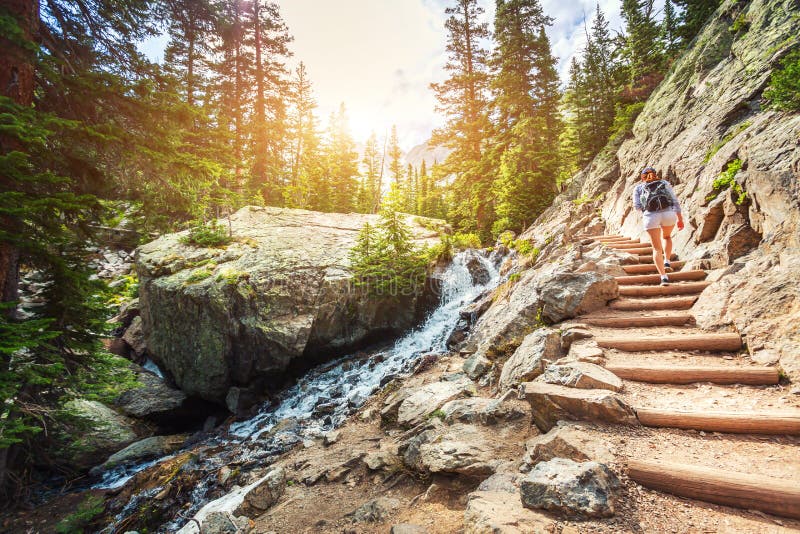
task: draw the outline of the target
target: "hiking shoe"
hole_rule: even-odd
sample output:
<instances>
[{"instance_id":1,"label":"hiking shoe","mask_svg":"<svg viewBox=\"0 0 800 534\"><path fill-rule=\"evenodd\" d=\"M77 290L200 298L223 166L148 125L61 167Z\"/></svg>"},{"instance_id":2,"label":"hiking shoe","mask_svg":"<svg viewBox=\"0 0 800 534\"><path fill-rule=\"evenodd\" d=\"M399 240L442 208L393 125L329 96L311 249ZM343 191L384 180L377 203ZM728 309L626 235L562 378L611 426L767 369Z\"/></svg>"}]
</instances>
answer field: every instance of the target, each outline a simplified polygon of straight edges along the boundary
<instances>
[{"instance_id":1,"label":"hiking shoe","mask_svg":"<svg viewBox=\"0 0 800 534\"><path fill-rule=\"evenodd\" d=\"M662 275L661 277L660 284L661 286L665 286L669 285L669 280L667 275Z\"/></svg>"},{"instance_id":2,"label":"hiking shoe","mask_svg":"<svg viewBox=\"0 0 800 534\"><path fill-rule=\"evenodd\" d=\"M665 269L672 271L671 266L671 265L669 261L665 261L664 264Z\"/></svg>"}]
</instances>

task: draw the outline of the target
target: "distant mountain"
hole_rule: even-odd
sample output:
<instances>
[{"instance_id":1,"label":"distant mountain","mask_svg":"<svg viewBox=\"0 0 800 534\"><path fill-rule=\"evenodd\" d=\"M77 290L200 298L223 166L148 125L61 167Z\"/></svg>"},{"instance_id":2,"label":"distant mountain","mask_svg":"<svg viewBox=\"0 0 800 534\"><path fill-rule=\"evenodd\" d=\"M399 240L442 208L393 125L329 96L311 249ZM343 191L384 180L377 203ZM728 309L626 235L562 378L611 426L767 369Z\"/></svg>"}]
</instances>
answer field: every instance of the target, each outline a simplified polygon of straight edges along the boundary
<instances>
[{"instance_id":1,"label":"distant mountain","mask_svg":"<svg viewBox=\"0 0 800 534\"><path fill-rule=\"evenodd\" d=\"M412 148L404 157L407 164L410 163L413 167L418 168L424 160L428 169L435 163L442 163L447 157L451 153L452 149L442 146L433 146L426 142Z\"/></svg>"}]
</instances>

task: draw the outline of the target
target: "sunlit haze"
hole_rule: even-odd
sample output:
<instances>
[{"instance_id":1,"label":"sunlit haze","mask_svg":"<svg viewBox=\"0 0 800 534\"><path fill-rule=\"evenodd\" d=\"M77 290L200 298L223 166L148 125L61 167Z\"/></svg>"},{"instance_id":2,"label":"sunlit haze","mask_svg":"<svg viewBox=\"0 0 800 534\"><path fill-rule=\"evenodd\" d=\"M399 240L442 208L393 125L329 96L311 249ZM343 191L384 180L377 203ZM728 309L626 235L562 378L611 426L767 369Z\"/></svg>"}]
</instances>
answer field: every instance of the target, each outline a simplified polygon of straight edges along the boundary
<instances>
[{"instance_id":1,"label":"sunlit haze","mask_svg":"<svg viewBox=\"0 0 800 534\"><path fill-rule=\"evenodd\" d=\"M361 145L373 130L382 138L392 125L396 123L402 148L406 151L428 139L433 128L440 124L442 118L435 113L435 100L429 84L444 78L445 50L445 7L453 3L446 0L278 0L282 15L294 40L289 47L293 51L292 67L302 60L306 65L313 85L322 127L326 124L329 116L343 102L346 106L353 136ZM597 5L596 0L542 0L543 10L555 20L548 30L554 54L559 60L559 71L563 81L566 77L570 60L585 45L584 18L590 22ZM614 31L621 29L620 0L600 0L600 5ZM152 57L158 59L164 46L163 39L157 39L143 48ZM485 19L492 25L494 2L485 0L478 3L486 9Z\"/></svg>"}]
</instances>

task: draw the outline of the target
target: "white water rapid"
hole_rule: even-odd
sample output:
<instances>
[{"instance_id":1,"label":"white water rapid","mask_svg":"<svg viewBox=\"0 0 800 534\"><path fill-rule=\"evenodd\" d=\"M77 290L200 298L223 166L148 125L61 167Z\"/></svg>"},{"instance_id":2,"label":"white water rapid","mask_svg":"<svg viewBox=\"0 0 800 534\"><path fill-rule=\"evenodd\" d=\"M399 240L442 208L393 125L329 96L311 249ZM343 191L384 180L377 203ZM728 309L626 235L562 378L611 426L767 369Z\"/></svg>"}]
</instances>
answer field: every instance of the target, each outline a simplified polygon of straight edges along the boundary
<instances>
[{"instance_id":1,"label":"white water rapid","mask_svg":"<svg viewBox=\"0 0 800 534\"><path fill-rule=\"evenodd\" d=\"M214 443L225 445L228 451L236 450L235 457L213 458L206 460L208 467L221 466L234 460L241 464L256 466L285 451L298 442L316 437L339 426L366 401L370 395L393 378L411 372L422 356L430 353L439 354L447 352L446 342L459 321L461 309L486 291L495 287L500 279L495 263L477 251L470 250L458 253L442 276L440 304L421 326L408 332L388 349L375 351L362 357L346 356L313 369L280 395L277 405L266 405L255 417L233 424L225 437L211 438ZM200 507L209 502L207 485L201 483L192 493L189 506L170 522L161 527L160 531L174 532L184 525ZM161 459L108 472L95 488L116 488L122 486L137 472L163 460ZM468 263L477 260L488 274L486 283L476 285L467 267Z\"/></svg>"}]
</instances>

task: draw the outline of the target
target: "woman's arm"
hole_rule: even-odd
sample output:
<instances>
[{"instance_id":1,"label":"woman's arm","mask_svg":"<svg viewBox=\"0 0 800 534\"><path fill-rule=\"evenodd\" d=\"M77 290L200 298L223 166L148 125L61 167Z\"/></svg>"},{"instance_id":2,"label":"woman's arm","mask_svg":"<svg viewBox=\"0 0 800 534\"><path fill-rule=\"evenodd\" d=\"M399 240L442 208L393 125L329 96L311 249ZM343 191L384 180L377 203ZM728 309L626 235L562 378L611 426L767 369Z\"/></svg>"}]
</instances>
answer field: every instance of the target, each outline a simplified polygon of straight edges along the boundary
<instances>
[{"instance_id":1,"label":"woman's arm","mask_svg":"<svg viewBox=\"0 0 800 534\"><path fill-rule=\"evenodd\" d=\"M633 194L633 204L635 209L639 211L643 211L644 209L641 203L640 198L641 184L637 184L634 189Z\"/></svg>"},{"instance_id":2,"label":"woman's arm","mask_svg":"<svg viewBox=\"0 0 800 534\"><path fill-rule=\"evenodd\" d=\"M671 197L673 204L673 206L678 218L677 225L678 229L681 230L684 228L684 223L681 210L680 203L671 185L672 184L667 183L667 189Z\"/></svg>"}]
</instances>

